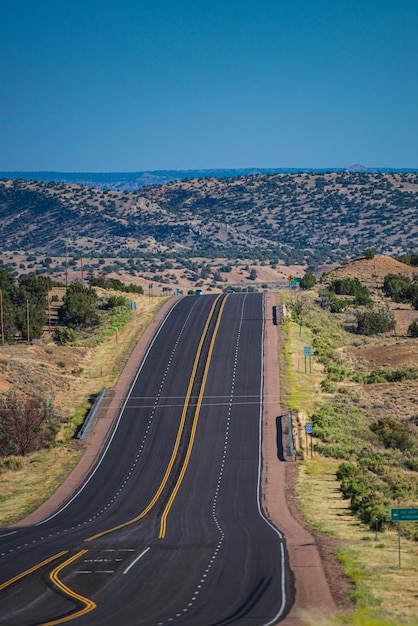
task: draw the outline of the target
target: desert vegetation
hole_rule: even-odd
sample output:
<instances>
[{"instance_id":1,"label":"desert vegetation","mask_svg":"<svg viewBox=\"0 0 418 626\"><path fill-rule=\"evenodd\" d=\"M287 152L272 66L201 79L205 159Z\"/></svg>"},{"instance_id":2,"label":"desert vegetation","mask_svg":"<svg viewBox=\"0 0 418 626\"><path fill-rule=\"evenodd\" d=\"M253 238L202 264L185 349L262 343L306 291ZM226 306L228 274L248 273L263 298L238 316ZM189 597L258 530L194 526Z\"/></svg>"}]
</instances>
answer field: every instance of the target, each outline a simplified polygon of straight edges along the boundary
<instances>
[{"instance_id":1,"label":"desert vegetation","mask_svg":"<svg viewBox=\"0 0 418 626\"><path fill-rule=\"evenodd\" d=\"M283 403L294 410L294 439L300 464L297 490L299 505L305 520L315 531L323 553L336 553L349 583L348 594L357 609L325 622L330 626L338 624L415 624L416 600L411 586L405 583L416 578L416 543L418 539L418 522L401 523L403 570L397 568L397 527L390 519L390 508L416 508L418 499L418 434L416 409L418 398L418 345L408 329L418 315L411 302L397 303L384 290L385 277L398 267L387 262L387 273L372 277L367 268L370 260L349 264L311 289L294 294L282 294L281 299L290 315L282 321L286 339L282 367ZM379 310L390 311L396 324L394 329L374 334L360 334L354 322L359 311ZM354 294L336 294L330 288L336 279L353 278L353 265L357 270L360 286L367 287L370 298L368 305L358 303ZM312 370L304 370L299 357L304 345L311 345L314 356ZM344 300L344 306L331 308L329 297L324 298L324 291ZM312 423L313 456L303 430L306 423Z\"/></svg>"},{"instance_id":2,"label":"desert vegetation","mask_svg":"<svg viewBox=\"0 0 418 626\"><path fill-rule=\"evenodd\" d=\"M199 257L209 259L224 258L229 261L242 258L260 262L279 261L284 264L315 267L321 264L339 263L360 255L363 250L373 253L411 256L418 227L416 210L417 174L412 172L388 173L330 172L326 173L263 174L225 178L207 178L177 181L166 184L143 187L136 192L119 192L59 183L0 179L0 215L2 219L2 235L6 250L19 250L53 259L64 256L66 244L72 257L85 256L88 272L89 258L108 258L106 265L117 267L117 260L124 257L124 262L135 275L167 262L187 267L187 260ZM58 263L52 262L48 264L53 271Z\"/></svg>"},{"instance_id":3,"label":"desert vegetation","mask_svg":"<svg viewBox=\"0 0 418 626\"><path fill-rule=\"evenodd\" d=\"M387 288L394 284L393 275L389 274L383 278L383 287L371 293L357 278L346 277L332 280L327 293L350 295L344 302L344 307L332 307L332 298L325 298L320 286L315 295L294 297L291 303L294 322L302 318L312 333L312 347L316 360L323 365L322 390L326 393L320 405L311 414L316 451L322 455L343 460L337 471L337 477L341 483L341 492L350 502L351 509L364 522L380 530L390 525L390 506L415 506L418 496L418 428L416 411L392 414L386 411L367 414L367 387L380 384L385 393L389 393L389 384L410 384L412 389L418 390L418 367L416 363L417 345L410 332L404 334L401 342L411 350L410 362L397 367L379 367L366 370L350 357L349 345L355 343L355 335L371 336L384 335L384 343L400 341L394 333L396 327L395 310L389 307L399 301L399 290ZM404 533L418 541L418 524L408 524L403 529ZM408 291L416 282L397 277L395 283L403 286ZM357 320L357 326L352 327L353 314Z\"/></svg>"}]
</instances>

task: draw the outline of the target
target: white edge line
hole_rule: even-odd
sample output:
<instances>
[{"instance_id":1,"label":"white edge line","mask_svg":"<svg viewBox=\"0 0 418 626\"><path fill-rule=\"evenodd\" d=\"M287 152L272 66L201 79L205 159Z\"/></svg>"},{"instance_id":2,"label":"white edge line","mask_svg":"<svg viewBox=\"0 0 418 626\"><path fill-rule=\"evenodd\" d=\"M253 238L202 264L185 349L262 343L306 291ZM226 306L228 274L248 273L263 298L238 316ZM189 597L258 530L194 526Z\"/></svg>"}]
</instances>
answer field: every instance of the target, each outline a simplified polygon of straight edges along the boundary
<instances>
[{"instance_id":1,"label":"white edge line","mask_svg":"<svg viewBox=\"0 0 418 626\"><path fill-rule=\"evenodd\" d=\"M112 442L117 430L127 403L130 397L133 388L151 350L163 327L164 327L172 312L182 299L181 297L169 311L153 338L148 348L137 372L134 378L120 412L112 433L104 450L99 460L91 473L75 494L59 509L56 512L37 524L35 526L39 526L49 521L57 516L69 506L81 493L95 474L102 462Z\"/></svg>"},{"instance_id":2,"label":"white edge line","mask_svg":"<svg viewBox=\"0 0 418 626\"><path fill-rule=\"evenodd\" d=\"M127 574L132 567L150 550L150 547L147 547L139 556L135 558L133 562L123 571L123 574Z\"/></svg>"},{"instance_id":3,"label":"white edge line","mask_svg":"<svg viewBox=\"0 0 418 626\"><path fill-rule=\"evenodd\" d=\"M285 608L287 599L285 585L285 555L283 541L283 535L267 518L262 510L261 505L260 493L262 466L262 438L263 416L263 409L264 403L263 399L264 391L264 358L265 312L265 297L263 294L262 301L262 330L261 353L261 369L260 392L261 396L259 422L259 456L258 473L257 496L257 503L259 514L264 520L276 533L282 541L280 545L281 555L281 565L282 573L281 580L282 602L279 610L272 620L261 626L271 626L276 623L282 614Z\"/></svg>"},{"instance_id":4,"label":"white edge line","mask_svg":"<svg viewBox=\"0 0 418 626\"><path fill-rule=\"evenodd\" d=\"M15 531L12 531L5 534L0 535L0 538L6 537L17 533L16 529Z\"/></svg>"}]
</instances>

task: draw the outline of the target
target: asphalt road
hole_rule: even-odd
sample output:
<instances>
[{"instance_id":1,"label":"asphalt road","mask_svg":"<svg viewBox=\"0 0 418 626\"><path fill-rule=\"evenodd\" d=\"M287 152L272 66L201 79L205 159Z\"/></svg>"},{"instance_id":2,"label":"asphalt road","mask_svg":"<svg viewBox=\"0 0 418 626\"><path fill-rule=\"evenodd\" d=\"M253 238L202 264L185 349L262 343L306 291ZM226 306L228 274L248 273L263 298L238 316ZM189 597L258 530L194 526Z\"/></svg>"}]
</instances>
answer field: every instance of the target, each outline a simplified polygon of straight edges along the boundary
<instances>
[{"instance_id":1,"label":"asphalt road","mask_svg":"<svg viewBox=\"0 0 418 626\"><path fill-rule=\"evenodd\" d=\"M231 294L227 296L188 297L180 299L157 334L131 388L117 425L100 461L80 490L57 513L35 527L0 530L0 624L15 626L68 623L130 626L182 624L193 626L237 625L262 626L277 623L286 615L293 600L293 579L288 567L283 536L265 518L260 508L261 436L263 335L263 299L261 294Z\"/></svg>"}]
</instances>

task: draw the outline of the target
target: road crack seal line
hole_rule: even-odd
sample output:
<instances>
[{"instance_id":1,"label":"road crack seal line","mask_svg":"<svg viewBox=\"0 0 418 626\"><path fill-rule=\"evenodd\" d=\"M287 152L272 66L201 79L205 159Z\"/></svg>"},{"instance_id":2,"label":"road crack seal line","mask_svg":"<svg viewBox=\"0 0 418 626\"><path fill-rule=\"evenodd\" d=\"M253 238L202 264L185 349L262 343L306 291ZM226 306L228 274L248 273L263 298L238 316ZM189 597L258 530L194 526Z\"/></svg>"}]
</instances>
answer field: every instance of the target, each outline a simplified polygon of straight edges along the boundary
<instances>
[{"instance_id":1,"label":"road crack seal line","mask_svg":"<svg viewBox=\"0 0 418 626\"><path fill-rule=\"evenodd\" d=\"M245 295L242 306L240 322L238 330L235 351L235 362L233 370L231 385L231 392L228 410L225 432L225 443L216 487L212 505L212 517L216 527L220 536L219 540L203 574L192 595L186 607L182 608L174 617L169 618L165 621L158 622L157 626L163 626L167 623L171 623L185 615L190 609L196 601L200 592L207 581L207 578L214 563L220 551L225 538L225 534L216 514L217 504L218 498L222 483L228 448L228 443L232 410L233 404L236 373L236 368L243 321L243 313L246 297Z\"/></svg>"}]
</instances>

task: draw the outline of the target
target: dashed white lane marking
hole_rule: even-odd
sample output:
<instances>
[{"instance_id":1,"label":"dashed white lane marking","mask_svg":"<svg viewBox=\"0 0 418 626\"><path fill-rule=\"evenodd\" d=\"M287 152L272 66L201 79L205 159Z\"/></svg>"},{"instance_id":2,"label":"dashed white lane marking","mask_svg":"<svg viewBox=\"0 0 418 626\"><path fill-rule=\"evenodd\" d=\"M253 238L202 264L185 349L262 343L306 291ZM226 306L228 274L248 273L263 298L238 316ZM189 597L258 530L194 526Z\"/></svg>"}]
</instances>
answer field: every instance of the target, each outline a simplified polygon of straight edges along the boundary
<instances>
[{"instance_id":1,"label":"dashed white lane marking","mask_svg":"<svg viewBox=\"0 0 418 626\"><path fill-rule=\"evenodd\" d=\"M151 427L158 403L158 399L161 395L165 380L181 338L192 314L192 308L185 320L172 350L157 396L148 424L141 443L139 451L135 458L127 475L119 488L105 506L93 516L86 520L77 524L77 529L95 520L110 508L122 491L125 486L127 481L134 470L139 460ZM29 542L23 546L16 547L4 552L0 553L0 557L2 557L28 546ZM49 534L48 537L58 536L75 528L71 527L70 529L66 529ZM38 543L45 537L32 540L32 544ZM56 512L51 518L56 516ZM41 524L45 522L49 520L44 520Z\"/></svg>"},{"instance_id":2,"label":"dashed white lane marking","mask_svg":"<svg viewBox=\"0 0 418 626\"><path fill-rule=\"evenodd\" d=\"M236 368L234 367L231 384L231 392L226 424L223 453L216 487L212 507L212 517L219 534L219 540L199 582L192 594L191 599L187 604L187 608L183 608L182 612L188 611L193 605L197 599L201 589L206 582L211 569L220 551L225 538L225 534L217 518L216 513L218 498L221 486L227 456L229 435L235 385L236 373ZM243 318L244 312L245 296L242 304L240 321L235 348L235 363L237 363ZM164 626L167 622L170 623L182 616L182 613L177 613L175 617L168 618L166 622L160 621L157 626Z\"/></svg>"}]
</instances>

